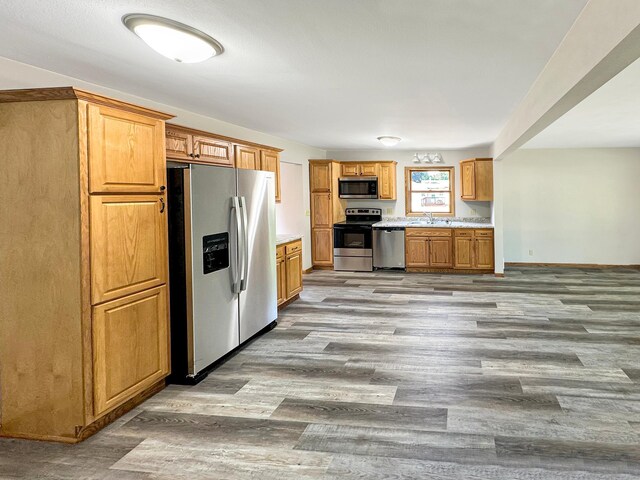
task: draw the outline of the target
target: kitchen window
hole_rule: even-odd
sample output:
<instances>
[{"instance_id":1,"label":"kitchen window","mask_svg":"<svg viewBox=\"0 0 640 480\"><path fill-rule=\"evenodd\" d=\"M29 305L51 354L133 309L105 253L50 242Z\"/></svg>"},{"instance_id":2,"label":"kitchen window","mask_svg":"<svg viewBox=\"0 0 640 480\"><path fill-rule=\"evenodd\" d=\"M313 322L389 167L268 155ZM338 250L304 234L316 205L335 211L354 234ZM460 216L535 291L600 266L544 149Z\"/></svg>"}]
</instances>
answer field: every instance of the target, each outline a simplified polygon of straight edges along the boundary
<instances>
[{"instance_id":1,"label":"kitchen window","mask_svg":"<svg viewBox=\"0 0 640 480\"><path fill-rule=\"evenodd\" d=\"M405 167L405 211L407 216L416 216L431 213L435 216L455 216L454 167Z\"/></svg>"}]
</instances>

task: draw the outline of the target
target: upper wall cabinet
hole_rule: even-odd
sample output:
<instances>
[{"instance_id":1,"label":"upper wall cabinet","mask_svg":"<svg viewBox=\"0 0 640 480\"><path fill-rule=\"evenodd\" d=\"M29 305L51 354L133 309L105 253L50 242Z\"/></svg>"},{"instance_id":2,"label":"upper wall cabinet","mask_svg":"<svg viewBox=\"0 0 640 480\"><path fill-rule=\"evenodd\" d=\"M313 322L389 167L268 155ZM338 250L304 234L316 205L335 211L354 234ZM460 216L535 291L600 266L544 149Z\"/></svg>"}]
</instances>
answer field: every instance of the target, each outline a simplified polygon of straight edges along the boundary
<instances>
[{"instance_id":1,"label":"upper wall cabinet","mask_svg":"<svg viewBox=\"0 0 640 480\"><path fill-rule=\"evenodd\" d=\"M236 160L235 164L236 168L245 169L256 170L260 169L260 153L259 149L251 147L240 145L236 145L235 150Z\"/></svg>"},{"instance_id":2,"label":"upper wall cabinet","mask_svg":"<svg viewBox=\"0 0 640 480\"><path fill-rule=\"evenodd\" d=\"M140 114L106 106L89 104L88 111L89 178L90 179L90 193L157 193L163 191L165 186L164 141L163 121Z\"/></svg>"},{"instance_id":3,"label":"upper wall cabinet","mask_svg":"<svg viewBox=\"0 0 640 480\"><path fill-rule=\"evenodd\" d=\"M280 202L281 198L280 193L280 164L279 153L275 151L267 150L261 150L260 152L261 156L260 161L260 169L266 171L270 171L275 173L275 190L276 202Z\"/></svg>"},{"instance_id":4,"label":"upper wall cabinet","mask_svg":"<svg viewBox=\"0 0 640 480\"><path fill-rule=\"evenodd\" d=\"M461 199L465 200L480 201L493 201L493 159L489 158L475 158L466 160L460 161L461 193Z\"/></svg>"},{"instance_id":5,"label":"upper wall cabinet","mask_svg":"<svg viewBox=\"0 0 640 480\"><path fill-rule=\"evenodd\" d=\"M341 177L356 176L378 176L378 163L376 162L357 163L353 162L343 162L341 165Z\"/></svg>"},{"instance_id":6,"label":"upper wall cabinet","mask_svg":"<svg viewBox=\"0 0 640 480\"><path fill-rule=\"evenodd\" d=\"M201 132L170 125L166 127L166 138L165 143L167 160L186 161L193 163L211 164L219 166L234 167L234 155L233 144L229 141L219 139L205 135Z\"/></svg>"},{"instance_id":7,"label":"upper wall cabinet","mask_svg":"<svg viewBox=\"0 0 640 480\"><path fill-rule=\"evenodd\" d=\"M202 131L171 124L167 124L165 146L166 158L173 161L200 164L204 164L235 168L270 171L275 173L275 194L276 202L280 202L281 198L280 175L280 159L279 155L280 149L251 143Z\"/></svg>"}]
</instances>

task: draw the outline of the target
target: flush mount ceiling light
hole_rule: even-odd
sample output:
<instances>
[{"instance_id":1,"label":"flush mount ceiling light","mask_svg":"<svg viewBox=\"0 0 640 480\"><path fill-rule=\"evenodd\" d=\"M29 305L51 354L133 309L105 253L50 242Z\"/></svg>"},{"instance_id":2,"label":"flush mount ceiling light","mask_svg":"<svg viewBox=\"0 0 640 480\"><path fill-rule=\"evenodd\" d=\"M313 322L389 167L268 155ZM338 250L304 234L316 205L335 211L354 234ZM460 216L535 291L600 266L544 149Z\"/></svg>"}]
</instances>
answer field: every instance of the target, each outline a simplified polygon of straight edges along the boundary
<instances>
[{"instance_id":1,"label":"flush mount ceiling light","mask_svg":"<svg viewBox=\"0 0 640 480\"><path fill-rule=\"evenodd\" d=\"M437 164L444 163L441 153L422 153L424 154L415 153L413 159L413 163L420 164L418 163L433 164Z\"/></svg>"},{"instance_id":2,"label":"flush mount ceiling light","mask_svg":"<svg viewBox=\"0 0 640 480\"><path fill-rule=\"evenodd\" d=\"M376 138L385 146L388 147L392 147L394 146L401 141L401 138L392 136L381 136Z\"/></svg>"},{"instance_id":3,"label":"flush mount ceiling light","mask_svg":"<svg viewBox=\"0 0 640 480\"><path fill-rule=\"evenodd\" d=\"M122 21L126 27L138 36L154 50L164 56L181 63L195 63L204 61L211 57L222 54L224 50L221 44L211 37L192 27L166 18L144 14L128 14L123 17Z\"/></svg>"}]
</instances>

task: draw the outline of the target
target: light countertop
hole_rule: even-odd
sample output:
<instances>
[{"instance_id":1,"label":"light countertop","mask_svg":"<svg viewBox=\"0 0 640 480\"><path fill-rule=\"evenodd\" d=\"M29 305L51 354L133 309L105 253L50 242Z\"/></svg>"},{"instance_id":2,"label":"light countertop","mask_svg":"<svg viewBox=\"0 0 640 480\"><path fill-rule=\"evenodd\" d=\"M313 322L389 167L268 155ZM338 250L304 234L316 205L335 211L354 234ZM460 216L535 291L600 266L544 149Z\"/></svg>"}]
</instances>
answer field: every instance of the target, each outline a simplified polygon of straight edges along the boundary
<instances>
[{"instance_id":1,"label":"light countertop","mask_svg":"<svg viewBox=\"0 0 640 480\"><path fill-rule=\"evenodd\" d=\"M489 222L476 221L479 219L454 219L448 223L443 219L434 219L433 223L428 223L426 219L420 218L390 218L374 224L373 227L391 227L414 228L493 228L493 224Z\"/></svg>"},{"instance_id":2,"label":"light countertop","mask_svg":"<svg viewBox=\"0 0 640 480\"><path fill-rule=\"evenodd\" d=\"M298 234L276 234L276 245L280 245L294 241L302 239L302 235Z\"/></svg>"}]
</instances>

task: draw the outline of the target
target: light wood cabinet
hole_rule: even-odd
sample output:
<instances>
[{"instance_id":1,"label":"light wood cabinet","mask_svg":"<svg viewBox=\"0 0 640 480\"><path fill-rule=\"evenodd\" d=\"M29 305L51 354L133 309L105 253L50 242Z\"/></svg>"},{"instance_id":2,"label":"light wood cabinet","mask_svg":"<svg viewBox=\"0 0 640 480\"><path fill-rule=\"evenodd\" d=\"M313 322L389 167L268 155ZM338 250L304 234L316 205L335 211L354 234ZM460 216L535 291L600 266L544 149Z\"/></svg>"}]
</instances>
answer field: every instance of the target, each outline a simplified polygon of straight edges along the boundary
<instances>
[{"instance_id":1,"label":"light wood cabinet","mask_svg":"<svg viewBox=\"0 0 640 480\"><path fill-rule=\"evenodd\" d=\"M378 192L380 200L396 200L396 193L397 189L396 184L396 162L380 162L378 165Z\"/></svg>"},{"instance_id":2,"label":"light wood cabinet","mask_svg":"<svg viewBox=\"0 0 640 480\"><path fill-rule=\"evenodd\" d=\"M99 416L117 407L126 400L165 377L169 373L168 344L167 287L165 285L94 307L92 324L94 388L94 415Z\"/></svg>"},{"instance_id":3,"label":"light wood cabinet","mask_svg":"<svg viewBox=\"0 0 640 480\"><path fill-rule=\"evenodd\" d=\"M193 137L193 153L194 159L218 166L233 167L234 163L234 152L232 143L204 136L197 135Z\"/></svg>"},{"instance_id":4,"label":"light wood cabinet","mask_svg":"<svg viewBox=\"0 0 640 480\"><path fill-rule=\"evenodd\" d=\"M494 270L494 241L492 229L455 229L454 267L457 269Z\"/></svg>"},{"instance_id":5,"label":"light wood cabinet","mask_svg":"<svg viewBox=\"0 0 640 480\"><path fill-rule=\"evenodd\" d=\"M168 350L166 276L166 215L161 212L165 181L165 153L164 122L170 115L69 87L60 88L0 91L0 154L5 170L15 174L0 176L0 216L4 225L0 232L0 299L0 435L77 443L162 388L168 371Z\"/></svg>"},{"instance_id":6,"label":"light wood cabinet","mask_svg":"<svg viewBox=\"0 0 640 480\"><path fill-rule=\"evenodd\" d=\"M312 196L311 212L312 216L312 225L317 228L333 228L332 215L332 210L331 193L314 193Z\"/></svg>"},{"instance_id":7,"label":"light wood cabinet","mask_svg":"<svg viewBox=\"0 0 640 480\"><path fill-rule=\"evenodd\" d=\"M451 229L429 228L407 228L405 231L405 244L406 268L449 268L453 266L452 232Z\"/></svg>"},{"instance_id":8,"label":"light wood cabinet","mask_svg":"<svg viewBox=\"0 0 640 480\"><path fill-rule=\"evenodd\" d=\"M97 195L90 198L91 224L91 279L92 303L97 304L166 283L167 279L167 226L165 200L163 196L115 196Z\"/></svg>"},{"instance_id":9,"label":"light wood cabinet","mask_svg":"<svg viewBox=\"0 0 640 480\"><path fill-rule=\"evenodd\" d=\"M493 201L493 159L489 158L476 158L460 161L461 181L461 199L475 201Z\"/></svg>"},{"instance_id":10,"label":"light wood cabinet","mask_svg":"<svg viewBox=\"0 0 640 480\"><path fill-rule=\"evenodd\" d=\"M277 304L280 305L286 300L286 282L285 261L284 246L277 246L276 253L276 260L277 282Z\"/></svg>"},{"instance_id":11,"label":"light wood cabinet","mask_svg":"<svg viewBox=\"0 0 640 480\"><path fill-rule=\"evenodd\" d=\"M340 167L341 169L341 177L358 176L378 176L378 162L356 163L358 162L342 162Z\"/></svg>"},{"instance_id":12,"label":"light wood cabinet","mask_svg":"<svg viewBox=\"0 0 640 480\"><path fill-rule=\"evenodd\" d=\"M166 175L164 159L164 122L158 119L103 105L88 104L89 184L91 193L116 193L120 192L157 193L164 189L166 184Z\"/></svg>"},{"instance_id":13,"label":"light wood cabinet","mask_svg":"<svg viewBox=\"0 0 640 480\"><path fill-rule=\"evenodd\" d=\"M298 295L302 290L302 244L301 240L296 240L277 247L276 255L278 292L278 306L290 301Z\"/></svg>"},{"instance_id":14,"label":"light wood cabinet","mask_svg":"<svg viewBox=\"0 0 640 480\"><path fill-rule=\"evenodd\" d=\"M277 203L281 201L281 197L280 192L281 188L280 183L280 162L279 153L275 151L265 150L261 150L260 153L261 157L260 164L260 169L266 171L270 171L275 173L275 197Z\"/></svg>"},{"instance_id":15,"label":"light wood cabinet","mask_svg":"<svg viewBox=\"0 0 640 480\"><path fill-rule=\"evenodd\" d=\"M313 266L319 268L331 268L333 264L333 224L345 220L345 214L346 202L338 197L338 180L341 174L341 164L332 160L310 160L309 170L311 217L311 222L312 246L311 244Z\"/></svg>"},{"instance_id":16,"label":"light wood cabinet","mask_svg":"<svg viewBox=\"0 0 640 480\"><path fill-rule=\"evenodd\" d=\"M312 231L312 249L313 265L321 267L333 267L333 228L314 228Z\"/></svg>"},{"instance_id":17,"label":"light wood cabinet","mask_svg":"<svg viewBox=\"0 0 640 480\"><path fill-rule=\"evenodd\" d=\"M260 153L259 149L240 145L236 145L235 150L235 164L236 168L243 169L247 169L256 170L260 169Z\"/></svg>"},{"instance_id":18,"label":"light wood cabinet","mask_svg":"<svg viewBox=\"0 0 640 480\"><path fill-rule=\"evenodd\" d=\"M165 131L165 141L166 155L167 159L171 159L187 161L194 159L193 148L193 136L189 133L173 128L167 127Z\"/></svg>"},{"instance_id":19,"label":"light wood cabinet","mask_svg":"<svg viewBox=\"0 0 640 480\"><path fill-rule=\"evenodd\" d=\"M332 192L332 166L331 162L319 161L310 161L310 193Z\"/></svg>"},{"instance_id":20,"label":"light wood cabinet","mask_svg":"<svg viewBox=\"0 0 640 480\"><path fill-rule=\"evenodd\" d=\"M270 171L275 173L275 197L277 202L281 202L280 165L279 149L245 142L235 139L176 125L167 125L166 130L165 150L167 159L180 162L221 166L226 167Z\"/></svg>"}]
</instances>

